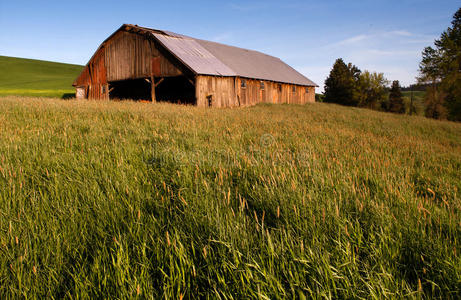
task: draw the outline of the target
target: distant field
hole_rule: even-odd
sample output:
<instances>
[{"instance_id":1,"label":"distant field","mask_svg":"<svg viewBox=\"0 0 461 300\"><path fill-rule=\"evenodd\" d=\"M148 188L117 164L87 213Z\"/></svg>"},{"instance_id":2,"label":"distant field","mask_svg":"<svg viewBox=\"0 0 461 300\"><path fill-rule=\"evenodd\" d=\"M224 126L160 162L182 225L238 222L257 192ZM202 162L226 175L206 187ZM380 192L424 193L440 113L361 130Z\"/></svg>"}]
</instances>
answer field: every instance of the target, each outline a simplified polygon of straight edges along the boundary
<instances>
[{"instance_id":1,"label":"distant field","mask_svg":"<svg viewBox=\"0 0 461 300\"><path fill-rule=\"evenodd\" d=\"M80 73L83 67L78 65L67 64L37 60L0 56L0 95L15 95L45 97L56 97L60 98L66 94L75 93L72 83Z\"/></svg>"},{"instance_id":2,"label":"distant field","mask_svg":"<svg viewBox=\"0 0 461 300\"><path fill-rule=\"evenodd\" d=\"M209 109L160 103L148 104L129 102L85 101L8 97L0 99L0 299L33 298L133 298L178 299L201 298L240 299L295 299L314 298L341 299L426 298L457 299L461 298L461 124L320 103L301 105L262 105L239 109Z\"/></svg>"},{"instance_id":3,"label":"distant field","mask_svg":"<svg viewBox=\"0 0 461 300\"><path fill-rule=\"evenodd\" d=\"M425 107L425 103L424 99L426 92L424 91L413 91L413 99L416 110L417 115L424 116ZM411 96L412 92L408 91L403 91L402 94L407 105L409 108L410 99L411 101Z\"/></svg>"}]
</instances>

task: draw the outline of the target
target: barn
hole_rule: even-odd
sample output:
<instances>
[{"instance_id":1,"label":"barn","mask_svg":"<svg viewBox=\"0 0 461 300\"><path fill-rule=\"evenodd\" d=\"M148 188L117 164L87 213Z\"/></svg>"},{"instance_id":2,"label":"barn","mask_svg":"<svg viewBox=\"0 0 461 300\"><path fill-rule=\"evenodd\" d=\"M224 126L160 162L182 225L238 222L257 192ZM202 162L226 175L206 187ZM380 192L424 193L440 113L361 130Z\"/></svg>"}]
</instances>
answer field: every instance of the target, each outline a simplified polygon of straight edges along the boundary
<instances>
[{"instance_id":1,"label":"barn","mask_svg":"<svg viewBox=\"0 0 461 300\"><path fill-rule=\"evenodd\" d=\"M190 37L167 31L151 29L134 25L124 24L101 44L73 84L76 89L76 98L81 99L127 99L157 101L164 101L201 106L226 107L247 106L262 102L271 103L296 103L301 104L315 101L315 90L316 84L279 59L263 53Z\"/></svg>"}]
</instances>

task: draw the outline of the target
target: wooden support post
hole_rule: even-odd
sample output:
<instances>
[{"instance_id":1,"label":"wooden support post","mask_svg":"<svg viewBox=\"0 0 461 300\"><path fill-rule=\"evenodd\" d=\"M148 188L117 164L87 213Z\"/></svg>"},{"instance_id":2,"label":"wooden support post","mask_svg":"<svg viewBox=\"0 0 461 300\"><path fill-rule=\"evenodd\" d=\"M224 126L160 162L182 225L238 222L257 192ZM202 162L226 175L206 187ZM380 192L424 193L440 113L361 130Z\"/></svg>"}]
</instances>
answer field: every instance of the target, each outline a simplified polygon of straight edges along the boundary
<instances>
[{"instance_id":1,"label":"wooden support post","mask_svg":"<svg viewBox=\"0 0 461 300\"><path fill-rule=\"evenodd\" d=\"M151 83L151 97L152 103L156 102L156 97L155 90L156 86L154 82L154 78L152 75L150 79Z\"/></svg>"},{"instance_id":2,"label":"wooden support post","mask_svg":"<svg viewBox=\"0 0 461 300\"><path fill-rule=\"evenodd\" d=\"M109 85L110 84L106 83L106 87L105 88L106 92L106 96L105 94L107 100L111 99L110 98L110 92Z\"/></svg>"}]
</instances>

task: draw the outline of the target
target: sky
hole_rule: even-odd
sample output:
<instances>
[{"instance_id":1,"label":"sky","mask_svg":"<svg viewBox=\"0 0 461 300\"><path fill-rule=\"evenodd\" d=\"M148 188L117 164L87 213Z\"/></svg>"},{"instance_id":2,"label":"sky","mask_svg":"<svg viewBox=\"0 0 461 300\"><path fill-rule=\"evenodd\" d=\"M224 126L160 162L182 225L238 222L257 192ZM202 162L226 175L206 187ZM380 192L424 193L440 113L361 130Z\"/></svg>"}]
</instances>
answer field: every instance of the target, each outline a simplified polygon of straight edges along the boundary
<instances>
[{"instance_id":1,"label":"sky","mask_svg":"<svg viewBox=\"0 0 461 300\"><path fill-rule=\"evenodd\" d=\"M324 82L335 60L340 57L364 70L382 72L388 80L399 80L403 86L415 82L422 51L426 46L430 46L450 24L453 15L461 5L461 1L445 0L349 0L303 1L299 0L229 1L179 1L175 0L161 1L85 1L44 1L0 0L0 55L38 59L85 65L103 40L125 23L172 31L194 37L260 51L280 58L320 86L318 91L323 91Z\"/></svg>"}]
</instances>

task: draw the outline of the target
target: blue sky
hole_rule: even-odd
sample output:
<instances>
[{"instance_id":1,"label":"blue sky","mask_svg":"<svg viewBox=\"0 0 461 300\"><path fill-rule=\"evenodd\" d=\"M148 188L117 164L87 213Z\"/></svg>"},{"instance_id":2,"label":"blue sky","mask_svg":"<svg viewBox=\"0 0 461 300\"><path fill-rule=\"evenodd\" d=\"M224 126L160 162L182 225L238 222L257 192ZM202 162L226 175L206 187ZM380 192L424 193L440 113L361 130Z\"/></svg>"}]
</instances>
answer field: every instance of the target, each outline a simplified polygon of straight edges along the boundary
<instances>
[{"instance_id":1,"label":"blue sky","mask_svg":"<svg viewBox=\"0 0 461 300\"><path fill-rule=\"evenodd\" d=\"M405 85L414 82L423 48L432 44L449 25L453 15L461 5L460 1L372 0L301 1L297 0L275 1L179 1L175 0L163 1L14 1L0 0L0 55L23 57L79 64L85 64L102 41L125 22L148 27L168 30L196 37L261 51L279 57L318 84L323 91L324 81L336 58L341 57L347 62L351 62L363 70L383 72L388 80L399 80Z\"/></svg>"}]
</instances>

